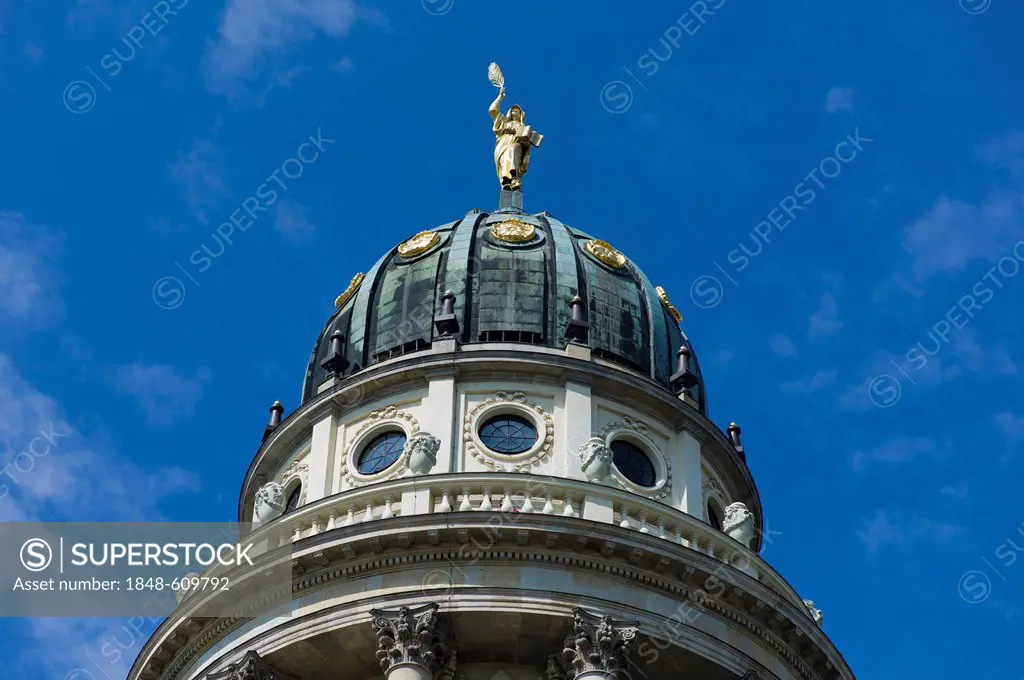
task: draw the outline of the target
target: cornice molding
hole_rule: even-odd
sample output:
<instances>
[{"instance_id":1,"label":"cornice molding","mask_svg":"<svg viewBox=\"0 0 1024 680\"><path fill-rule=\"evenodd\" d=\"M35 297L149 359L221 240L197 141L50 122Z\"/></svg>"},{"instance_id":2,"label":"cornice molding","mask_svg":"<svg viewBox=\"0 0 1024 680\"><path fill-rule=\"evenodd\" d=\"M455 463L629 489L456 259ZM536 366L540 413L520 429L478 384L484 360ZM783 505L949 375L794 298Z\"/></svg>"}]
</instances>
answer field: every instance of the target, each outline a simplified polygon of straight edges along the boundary
<instances>
[{"instance_id":1,"label":"cornice molding","mask_svg":"<svg viewBox=\"0 0 1024 680\"><path fill-rule=\"evenodd\" d=\"M831 642L804 612L756 580L697 551L664 543L655 537L601 523L590 522L583 532L577 519L535 515L518 517L516 530L496 532L487 515L479 513L448 513L446 517L419 515L364 526L359 524L317 534L295 544L293 595L294 600L327 587L335 581L405 569L410 565L445 564L469 559L478 564L538 563L600 574L605 578L619 578L667 594L686 606L724 621L774 651L802 680L852 680L852 674ZM128 678L132 680L177 680L182 669L245 621L237 617L198 621L173 617L164 622L144 648ZM484 549L464 550L471 537L490 544ZM710 580L720 584L723 592L708 598ZM419 586L406 598L431 597Z\"/></svg>"}]
</instances>

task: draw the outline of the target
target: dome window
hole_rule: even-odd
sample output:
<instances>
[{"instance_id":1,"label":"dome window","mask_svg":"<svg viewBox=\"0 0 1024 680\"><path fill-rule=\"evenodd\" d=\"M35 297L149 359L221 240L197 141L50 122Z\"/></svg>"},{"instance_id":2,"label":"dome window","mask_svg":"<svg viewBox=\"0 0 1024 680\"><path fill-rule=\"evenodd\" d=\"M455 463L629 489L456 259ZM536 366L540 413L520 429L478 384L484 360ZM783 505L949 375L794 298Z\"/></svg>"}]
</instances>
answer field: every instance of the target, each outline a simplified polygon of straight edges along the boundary
<instances>
[{"instance_id":1,"label":"dome window","mask_svg":"<svg viewBox=\"0 0 1024 680\"><path fill-rule=\"evenodd\" d=\"M530 420L521 416L512 414L502 414L487 420L480 429L479 434L480 441L490 450L501 454L512 455L524 453L532 449L538 441L538 431L534 423Z\"/></svg>"},{"instance_id":2,"label":"dome window","mask_svg":"<svg viewBox=\"0 0 1024 680\"><path fill-rule=\"evenodd\" d=\"M657 472L655 466L648 455L639 447L629 441L617 440L611 443L610 447L613 454L613 461L616 468L627 480L641 487L651 488L657 484Z\"/></svg>"},{"instance_id":3,"label":"dome window","mask_svg":"<svg viewBox=\"0 0 1024 680\"><path fill-rule=\"evenodd\" d=\"M401 456L407 441L407 437L404 432L395 431L385 433L375 438L363 449L358 458L357 465L358 472L363 475L373 475L379 473L392 466Z\"/></svg>"},{"instance_id":4,"label":"dome window","mask_svg":"<svg viewBox=\"0 0 1024 680\"><path fill-rule=\"evenodd\" d=\"M706 509L708 521L714 528L721 529L723 525L721 518L722 514L716 501L710 498L707 503L707 507Z\"/></svg>"},{"instance_id":5,"label":"dome window","mask_svg":"<svg viewBox=\"0 0 1024 680\"><path fill-rule=\"evenodd\" d=\"M292 490L287 499L285 508L283 514L286 514L293 511L298 507L302 488L301 482Z\"/></svg>"}]
</instances>

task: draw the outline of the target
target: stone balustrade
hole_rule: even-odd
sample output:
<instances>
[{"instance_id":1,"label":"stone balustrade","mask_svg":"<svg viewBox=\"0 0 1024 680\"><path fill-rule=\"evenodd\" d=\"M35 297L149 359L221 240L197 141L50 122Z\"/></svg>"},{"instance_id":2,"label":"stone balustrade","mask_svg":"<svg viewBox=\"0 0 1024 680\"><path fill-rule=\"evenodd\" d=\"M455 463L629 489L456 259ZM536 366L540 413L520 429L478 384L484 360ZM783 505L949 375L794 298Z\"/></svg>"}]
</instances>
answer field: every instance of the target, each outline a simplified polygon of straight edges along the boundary
<instances>
[{"instance_id":1,"label":"stone balustrade","mask_svg":"<svg viewBox=\"0 0 1024 680\"><path fill-rule=\"evenodd\" d=\"M253 555L341 527L414 515L470 512L539 514L554 515L613 525L646 534L704 554L759 581L786 599L803 608L802 599L764 560L740 543L698 519L662 503L611 487L576 480L516 473L458 473L399 479L367 486L331 496L301 507L265 525L256 524L246 540L255 544ZM209 576L224 569L211 568Z\"/></svg>"}]
</instances>

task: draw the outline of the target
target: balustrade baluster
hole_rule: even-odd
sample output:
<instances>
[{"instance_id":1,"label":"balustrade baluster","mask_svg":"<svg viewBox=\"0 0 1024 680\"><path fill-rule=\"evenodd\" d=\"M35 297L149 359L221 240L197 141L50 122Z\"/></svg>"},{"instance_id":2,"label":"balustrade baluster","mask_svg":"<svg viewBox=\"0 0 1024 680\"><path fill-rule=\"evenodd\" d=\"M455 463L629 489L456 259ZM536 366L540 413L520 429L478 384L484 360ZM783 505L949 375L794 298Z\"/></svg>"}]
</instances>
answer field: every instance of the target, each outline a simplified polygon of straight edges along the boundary
<instances>
[{"instance_id":1,"label":"balustrade baluster","mask_svg":"<svg viewBox=\"0 0 1024 680\"><path fill-rule=\"evenodd\" d=\"M488 512L493 510L493 507L491 503L491 492L489 487L485 487L483 490L483 497L479 509L481 511Z\"/></svg>"}]
</instances>

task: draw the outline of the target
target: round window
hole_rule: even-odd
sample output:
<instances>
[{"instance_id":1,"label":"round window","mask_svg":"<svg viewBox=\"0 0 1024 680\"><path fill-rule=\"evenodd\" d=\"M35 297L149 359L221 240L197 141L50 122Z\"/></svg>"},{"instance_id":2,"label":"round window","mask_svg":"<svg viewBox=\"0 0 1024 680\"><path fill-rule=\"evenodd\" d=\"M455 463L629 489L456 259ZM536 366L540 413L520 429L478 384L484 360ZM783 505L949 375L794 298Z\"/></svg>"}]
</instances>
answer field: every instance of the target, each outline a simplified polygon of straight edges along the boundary
<instances>
[{"instance_id":1,"label":"round window","mask_svg":"<svg viewBox=\"0 0 1024 680\"><path fill-rule=\"evenodd\" d=\"M534 422L522 416L511 414L502 414L487 420L480 429L479 436L482 443L490 450L501 454L512 455L524 453L530 450L538 442L538 432Z\"/></svg>"},{"instance_id":2,"label":"round window","mask_svg":"<svg viewBox=\"0 0 1024 680\"><path fill-rule=\"evenodd\" d=\"M388 468L396 462L402 454L407 440L406 435L402 432L388 432L377 437L364 447L358 458L357 469L360 474L371 475L378 473Z\"/></svg>"},{"instance_id":3,"label":"round window","mask_svg":"<svg viewBox=\"0 0 1024 680\"><path fill-rule=\"evenodd\" d=\"M612 441L610 448L613 454L613 461L616 468L623 476L631 482L640 486L649 488L655 486L657 479L655 467L647 454L637 446L627 441L621 440Z\"/></svg>"}]
</instances>

